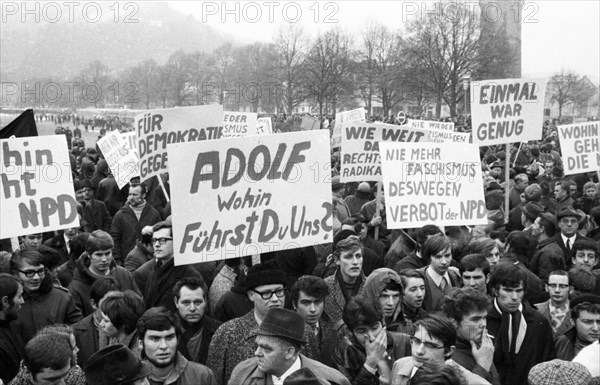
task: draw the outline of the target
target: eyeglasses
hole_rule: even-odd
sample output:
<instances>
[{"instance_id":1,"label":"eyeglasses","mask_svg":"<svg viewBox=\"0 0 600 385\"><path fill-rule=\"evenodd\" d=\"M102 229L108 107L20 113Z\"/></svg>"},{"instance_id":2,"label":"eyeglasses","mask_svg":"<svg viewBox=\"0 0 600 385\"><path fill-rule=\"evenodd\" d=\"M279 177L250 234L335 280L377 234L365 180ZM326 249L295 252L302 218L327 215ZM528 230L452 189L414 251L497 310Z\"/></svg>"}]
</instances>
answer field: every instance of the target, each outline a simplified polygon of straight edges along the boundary
<instances>
[{"instance_id":1,"label":"eyeglasses","mask_svg":"<svg viewBox=\"0 0 600 385\"><path fill-rule=\"evenodd\" d=\"M285 288L281 288L274 291L270 291L260 292L255 290L251 290L260 295L263 300L268 300L272 298L273 294L274 294L279 298L283 297L285 294L286 289Z\"/></svg>"},{"instance_id":2,"label":"eyeglasses","mask_svg":"<svg viewBox=\"0 0 600 385\"><path fill-rule=\"evenodd\" d=\"M426 342L421 340L416 337L413 336L409 338L412 345L419 345L423 344L426 348L434 350L438 349L442 349L445 347L441 346L440 346L431 342Z\"/></svg>"},{"instance_id":3,"label":"eyeglasses","mask_svg":"<svg viewBox=\"0 0 600 385\"><path fill-rule=\"evenodd\" d=\"M25 275L28 278L33 278L36 274L40 277L42 277L45 275L46 271L45 267L44 269L34 270L16 270L18 271Z\"/></svg>"},{"instance_id":4,"label":"eyeglasses","mask_svg":"<svg viewBox=\"0 0 600 385\"><path fill-rule=\"evenodd\" d=\"M157 241L160 245L164 245L168 242L167 241L174 239L172 238L167 238L165 237L161 238L152 238L150 243L154 245Z\"/></svg>"}]
</instances>

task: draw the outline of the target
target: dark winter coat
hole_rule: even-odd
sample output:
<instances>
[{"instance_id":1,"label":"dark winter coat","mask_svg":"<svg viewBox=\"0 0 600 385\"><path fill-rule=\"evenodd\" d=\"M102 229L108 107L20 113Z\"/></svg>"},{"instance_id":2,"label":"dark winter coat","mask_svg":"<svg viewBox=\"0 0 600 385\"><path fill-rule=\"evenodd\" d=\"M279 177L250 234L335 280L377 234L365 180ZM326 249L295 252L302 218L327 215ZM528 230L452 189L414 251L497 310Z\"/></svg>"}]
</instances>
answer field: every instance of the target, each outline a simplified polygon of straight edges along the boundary
<instances>
[{"instance_id":1,"label":"dark winter coat","mask_svg":"<svg viewBox=\"0 0 600 385\"><path fill-rule=\"evenodd\" d=\"M160 266L157 263L154 267L152 272L148 278L144 292L144 299L147 310L152 307L163 306L172 311L176 311L172 291L173 287L177 281L185 277L192 277L201 278L200 273L194 268L188 265L174 266L174 258L171 259Z\"/></svg>"},{"instance_id":2,"label":"dark winter coat","mask_svg":"<svg viewBox=\"0 0 600 385\"><path fill-rule=\"evenodd\" d=\"M116 261L123 261L126 256L134 247L137 240L141 238L141 230L146 226L152 226L162 220L159 212L146 202L139 221L131 208L127 205L120 209L113 219L111 227L110 234L115 243L113 250L113 254Z\"/></svg>"}]
</instances>

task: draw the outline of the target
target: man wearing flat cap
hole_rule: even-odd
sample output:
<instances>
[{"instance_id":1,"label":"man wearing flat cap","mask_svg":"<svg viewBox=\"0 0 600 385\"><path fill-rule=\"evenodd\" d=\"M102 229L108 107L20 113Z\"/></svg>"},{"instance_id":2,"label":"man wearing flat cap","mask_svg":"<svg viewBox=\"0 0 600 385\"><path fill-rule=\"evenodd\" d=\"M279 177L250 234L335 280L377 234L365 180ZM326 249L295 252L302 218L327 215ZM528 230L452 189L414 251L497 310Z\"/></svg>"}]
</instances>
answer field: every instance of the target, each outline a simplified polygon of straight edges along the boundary
<instances>
[{"instance_id":1,"label":"man wearing flat cap","mask_svg":"<svg viewBox=\"0 0 600 385\"><path fill-rule=\"evenodd\" d=\"M257 347L254 353L255 357L247 359L236 366L228 383L230 385L283 385L284 381L293 373L300 369L307 368L311 369L317 377L325 380L334 385L350 385L349 381L340 372L317 361L308 358L299 352L301 348L306 343L304 319L298 313L282 308L273 308L267 312L257 332L255 340Z\"/></svg>"},{"instance_id":2,"label":"man wearing flat cap","mask_svg":"<svg viewBox=\"0 0 600 385\"><path fill-rule=\"evenodd\" d=\"M562 249L565 262L567 265L571 257L571 252L575 241L581 239L589 239L578 232L579 221L581 218L579 214L570 206L562 209L557 213L558 225L560 229L560 233L555 235L556 242L560 247Z\"/></svg>"},{"instance_id":3,"label":"man wearing flat cap","mask_svg":"<svg viewBox=\"0 0 600 385\"><path fill-rule=\"evenodd\" d=\"M263 321L268 310L272 308L284 308L286 290L285 285L287 280L283 272L266 264L260 264L251 267L248 271L245 283L248 297L253 303L253 309L245 315L226 322L217 329L210 343L206 365L213 370L218 385L223 385L227 383L232 372L237 364L253 356L255 349L255 342L256 330Z\"/></svg>"},{"instance_id":4,"label":"man wearing flat cap","mask_svg":"<svg viewBox=\"0 0 600 385\"><path fill-rule=\"evenodd\" d=\"M123 345L117 344L105 348L93 354L87 362L84 369L86 379L88 385L149 385L147 378L151 371L151 368L149 364L143 362L135 356L133 352Z\"/></svg>"}]
</instances>

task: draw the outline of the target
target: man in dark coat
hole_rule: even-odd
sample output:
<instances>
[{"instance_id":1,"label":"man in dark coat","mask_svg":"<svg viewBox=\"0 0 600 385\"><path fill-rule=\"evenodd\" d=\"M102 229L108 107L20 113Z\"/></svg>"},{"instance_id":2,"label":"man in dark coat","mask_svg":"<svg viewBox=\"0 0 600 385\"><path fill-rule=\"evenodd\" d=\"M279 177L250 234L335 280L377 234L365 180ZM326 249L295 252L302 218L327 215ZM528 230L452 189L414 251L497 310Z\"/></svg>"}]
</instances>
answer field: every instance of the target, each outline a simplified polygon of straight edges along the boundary
<instances>
[{"instance_id":1,"label":"man in dark coat","mask_svg":"<svg viewBox=\"0 0 600 385\"><path fill-rule=\"evenodd\" d=\"M131 274L123 267L116 265L112 255L113 241L109 234L101 230L95 230L86 241L86 252L81 255L77 260L73 279L69 286L69 290L84 316L91 314L93 309L90 303L90 292L92 284L100 277L110 276L116 279L122 291L128 290L132 290L141 295L140 291L137 286Z\"/></svg>"},{"instance_id":2,"label":"man in dark coat","mask_svg":"<svg viewBox=\"0 0 600 385\"><path fill-rule=\"evenodd\" d=\"M563 252L564 259L566 266L569 266L569 261L571 257L571 252L574 242L581 239L589 239L578 232L580 216L573 208L569 206L560 210L557 215L558 222L558 226L560 229L560 233L555 234L554 239Z\"/></svg>"},{"instance_id":3,"label":"man in dark coat","mask_svg":"<svg viewBox=\"0 0 600 385\"><path fill-rule=\"evenodd\" d=\"M87 179L83 181L84 200L82 201L83 209L84 231L90 233L96 230L110 231L110 228L112 218L107 209L105 204L101 201L94 199L94 194L95 188L90 180Z\"/></svg>"},{"instance_id":4,"label":"man in dark coat","mask_svg":"<svg viewBox=\"0 0 600 385\"><path fill-rule=\"evenodd\" d=\"M61 231L55 236L44 243L44 245L56 250L60 258L59 265L69 261L70 249L70 243L73 238L80 233L80 227L75 227L67 230Z\"/></svg>"},{"instance_id":5,"label":"man in dark coat","mask_svg":"<svg viewBox=\"0 0 600 385\"><path fill-rule=\"evenodd\" d=\"M182 333L178 342L178 349L188 360L199 363L205 364L207 359L209 344L215 332L222 323L205 314L208 306L208 289L204 281L198 278L188 277L178 281L174 286L173 291L175 304L182 329Z\"/></svg>"},{"instance_id":6,"label":"man in dark coat","mask_svg":"<svg viewBox=\"0 0 600 385\"><path fill-rule=\"evenodd\" d=\"M515 264L501 263L495 267L490 280L490 286L494 295L494 299L488 309L487 322L488 331L495 339L494 363L498 371L501 385L526 384L529 370L538 363L551 360L555 357L555 352L552 331L549 321L522 300L527 289L527 280L525 272Z\"/></svg>"},{"instance_id":7,"label":"man in dark coat","mask_svg":"<svg viewBox=\"0 0 600 385\"><path fill-rule=\"evenodd\" d=\"M81 320L82 315L75 302L67 289L57 286L53 286L51 274L47 273L42 254L34 250L25 249L14 253L11 260L11 267L13 274L23 282L25 304L21 307L18 320L15 326L26 344L43 327L54 324L73 324Z\"/></svg>"},{"instance_id":8,"label":"man in dark coat","mask_svg":"<svg viewBox=\"0 0 600 385\"><path fill-rule=\"evenodd\" d=\"M19 365L24 353L24 344L20 336L14 333L10 328L10 322L18 319L19 311L24 302L23 297L23 285L17 278L8 274L0 274L0 363L0 382L9 383L17 374L19 370Z\"/></svg>"},{"instance_id":9,"label":"man in dark coat","mask_svg":"<svg viewBox=\"0 0 600 385\"><path fill-rule=\"evenodd\" d=\"M162 220L159 212L147 203L145 199L146 193L146 187L143 183L129 188L129 194L128 203L117 212L112 222L110 233L115 242L114 253L114 257L117 264L122 265L126 256L134 247L137 241L141 236L141 230L147 226L152 226Z\"/></svg>"},{"instance_id":10,"label":"man in dark coat","mask_svg":"<svg viewBox=\"0 0 600 385\"><path fill-rule=\"evenodd\" d=\"M144 299L147 310L152 307L164 306L171 311L175 312L176 308L173 298L173 288L178 281L186 277L190 277L201 278L200 273L194 268L188 265L174 266L172 225L170 219L156 224L153 228L153 234L152 241L154 248L154 255L156 262L153 269L148 278L144 292Z\"/></svg>"}]
</instances>

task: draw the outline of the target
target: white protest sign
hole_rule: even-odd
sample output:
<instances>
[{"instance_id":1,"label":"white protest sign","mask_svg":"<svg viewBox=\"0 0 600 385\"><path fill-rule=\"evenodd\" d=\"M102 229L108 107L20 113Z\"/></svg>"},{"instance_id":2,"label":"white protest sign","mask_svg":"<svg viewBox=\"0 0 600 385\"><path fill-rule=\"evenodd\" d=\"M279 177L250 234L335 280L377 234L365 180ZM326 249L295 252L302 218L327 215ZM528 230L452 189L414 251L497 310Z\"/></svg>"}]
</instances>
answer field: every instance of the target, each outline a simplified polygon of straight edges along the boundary
<instances>
[{"instance_id":1,"label":"white protest sign","mask_svg":"<svg viewBox=\"0 0 600 385\"><path fill-rule=\"evenodd\" d=\"M472 143L471 137L471 133L463 133L450 131L440 130L435 130L422 130L427 132L427 142L440 143L452 142L455 143Z\"/></svg>"},{"instance_id":2,"label":"white protest sign","mask_svg":"<svg viewBox=\"0 0 600 385\"><path fill-rule=\"evenodd\" d=\"M187 167L173 167L170 172L172 203L175 265L180 265L239 257L279 250L302 247L332 241L331 175L329 153L329 134L324 130L311 131L218 140L218 144L206 142L169 144L168 149L170 162Z\"/></svg>"},{"instance_id":3,"label":"white protest sign","mask_svg":"<svg viewBox=\"0 0 600 385\"><path fill-rule=\"evenodd\" d=\"M258 118L257 121L256 131L258 135L269 135L273 133L271 117L263 117L262 118Z\"/></svg>"},{"instance_id":4,"label":"white protest sign","mask_svg":"<svg viewBox=\"0 0 600 385\"><path fill-rule=\"evenodd\" d=\"M140 174L142 181L169 171L168 167L167 144L173 143L202 141L221 138L223 126L223 109L221 105L206 105L198 106L153 110L135 116L134 127L137 131L139 155L140 159Z\"/></svg>"},{"instance_id":5,"label":"white protest sign","mask_svg":"<svg viewBox=\"0 0 600 385\"><path fill-rule=\"evenodd\" d=\"M131 150L127 141L117 130L110 132L100 139L97 143L116 181L119 188L124 187L134 176L139 176L138 165L139 160Z\"/></svg>"},{"instance_id":6,"label":"white protest sign","mask_svg":"<svg viewBox=\"0 0 600 385\"><path fill-rule=\"evenodd\" d=\"M428 141L429 131L413 129L405 126L401 126L379 123L347 122L342 125L341 158L341 163L340 178L342 182L381 181L381 166L379 154L379 143L388 141L395 142L424 142Z\"/></svg>"},{"instance_id":7,"label":"white protest sign","mask_svg":"<svg viewBox=\"0 0 600 385\"><path fill-rule=\"evenodd\" d=\"M121 134L121 135L126 141L128 145L130 150L134 153L138 160L139 160L138 146L137 139L137 134L134 130L130 132L126 132Z\"/></svg>"},{"instance_id":8,"label":"white protest sign","mask_svg":"<svg viewBox=\"0 0 600 385\"><path fill-rule=\"evenodd\" d=\"M342 124L350 122L366 122L365 108L359 108L354 110L344 111L335 114L335 123L334 128L332 134L331 147L341 147Z\"/></svg>"},{"instance_id":9,"label":"white protest sign","mask_svg":"<svg viewBox=\"0 0 600 385\"><path fill-rule=\"evenodd\" d=\"M64 135L51 136L0 139L0 238L7 238L23 235L79 227L79 221L66 139Z\"/></svg>"},{"instance_id":10,"label":"white protest sign","mask_svg":"<svg viewBox=\"0 0 600 385\"><path fill-rule=\"evenodd\" d=\"M453 132L454 130L454 123L452 122L430 121L410 119L406 125L410 126L412 128L422 129L441 130Z\"/></svg>"},{"instance_id":11,"label":"white protest sign","mask_svg":"<svg viewBox=\"0 0 600 385\"><path fill-rule=\"evenodd\" d=\"M301 124L301 129L305 131L313 130L317 130L320 129L320 120L314 117L307 115L302 117Z\"/></svg>"},{"instance_id":12,"label":"white protest sign","mask_svg":"<svg viewBox=\"0 0 600 385\"><path fill-rule=\"evenodd\" d=\"M599 121L593 122L585 122L567 125L562 125L557 127L558 131L563 163L565 168L564 173L568 175L600 170L600 136Z\"/></svg>"},{"instance_id":13,"label":"white protest sign","mask_svg":"<svg viewBox=\"0 0 600 385\"><path fill-rule=\"evenodd\" d=\"M473 142L481 146L540 140L542 136L542 132L546 86L546 79L504 79L500 80L488 80L471 83L471 103L473 135Z\"/></svg>"},{"instance_id":14,"label":"white protest sign","mask_svg":"<svg viewBox=\"0 0 600 385\"><path fill-rule=\"evenodd\" d=\"M258 135L257 126L257 113L251 113L233 112L225 111L223 117L223 134L222 138L244 137Z\"/></svg>"},{"instance_id":15,"label":"white protest sign","mask_svg":"<svg viewBox=\"0 0 600 385\"><path fill-rule=\"evenodd\" d=\"M380 148L388 229L413 228L431 224L447 226L452 225L474 225L487 223L487 211L485 205L481 166L478 146L474 144L434 143L381 143Z\"/></svg>"}]
</instances>

